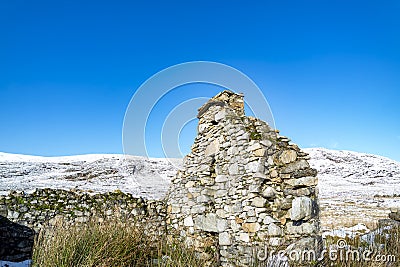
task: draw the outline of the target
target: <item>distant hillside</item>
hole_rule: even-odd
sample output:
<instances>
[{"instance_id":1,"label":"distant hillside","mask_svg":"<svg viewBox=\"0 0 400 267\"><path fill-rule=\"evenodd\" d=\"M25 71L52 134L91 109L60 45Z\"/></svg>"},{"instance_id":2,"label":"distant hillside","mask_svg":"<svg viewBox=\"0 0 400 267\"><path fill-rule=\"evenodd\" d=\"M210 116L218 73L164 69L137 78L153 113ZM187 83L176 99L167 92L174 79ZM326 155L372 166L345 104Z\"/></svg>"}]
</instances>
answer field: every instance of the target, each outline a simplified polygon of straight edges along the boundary
<instances>
[{"instance_id":1,"label":"distant hillside","mask_svg":"<svg viewBox=\"0 0 400 267\"><path fill-rule=\"evenodd\" d=\"M386 218L390 207L400 207L400 162L395 161L384 157L375 155L348 151L339 151L320 148L303 149L311 156L310 165L318 171L320 198L320 204L322 213L321 217L323 228L335 228L336 225L341 225L352 226L360 222L365 223L370 227L375 223L377 219Z\"/></svg>"},{"instance_id":2,"label":"distant hillside","mask_svg":"<svg viewBox=\"0 0 400 267\"><path fill-rule=\"evenodd\" d=\"M181 164L181 159L165 159L138 157L134 156L125 157L124 155L102 154L83 155L60 157L45 157L0 153L0 194L6 194L10 190L32 190L36 188L53 188L70 189L77 188L84 190L95 192L100 192L113 191L117 189L139 196L151 198L159 198L163 196L168 188L169 182L176 172L176 166Z\"/></svg>"}]
</instances>

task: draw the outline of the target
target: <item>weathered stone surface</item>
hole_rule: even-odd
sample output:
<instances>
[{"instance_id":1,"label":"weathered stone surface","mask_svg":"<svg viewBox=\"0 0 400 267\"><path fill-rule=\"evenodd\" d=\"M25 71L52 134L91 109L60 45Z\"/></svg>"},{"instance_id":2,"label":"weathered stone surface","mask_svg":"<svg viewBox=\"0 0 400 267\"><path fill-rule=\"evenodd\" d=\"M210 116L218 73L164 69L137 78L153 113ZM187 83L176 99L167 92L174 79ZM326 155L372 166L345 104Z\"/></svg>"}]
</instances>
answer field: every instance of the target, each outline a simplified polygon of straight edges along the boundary
<instances>
[{"instance_id":1,"label":"weathered stone surface","mask_svg":"<svg viewBox=\"0 0 400 267\"><path fill-rule=\"evenodd\" d=\"M260 149L258 149L253 152L254 154L254 156L258 157L262 157L266 155L266 149L262 148Z\"/></svg>"},{"instance_id":2,"label":"weathered stone surface","mask_svg":"<svg viewBox=\"0 0 400 267\"><path fill-rule=\"evenodd\" d=\"M216 139L208 145L205 151L205 156L210 156L215 154L219 151L220 145L219 141L220 140Z\"/></svg>"},{"instance_id":3,"label":"weathered stone surface","mask_svg":"<svg viewBox=\"0 0 400 267\"><path fill-rule=\"evenodd\" d=\"M181 207L176 205L172 205L170 211L172 213L180 213L181 209Z\"/></svg>"},{"instance_id":4,"label":"weathered stone surface","mask_svg":"<svg viewBox=\"0 0 400 267\"><path fill-rule=\"evenodd\" d=\"M206 203L211 201L210 197L209 197L205 195L201 195L197 197L196 200L198 203Z\"/></svg>"},{"instance_id":5,"label":"weathered stone surface","mask_svg":"<svg viewBox=\"0 0 400 267\"><path fill-rule=\"evenodd\" d=\"M228 225L226 224L228 224L226 220L221 219L217 219L217 231L219 232L223 232L227 229Z\"/></svg>"},{"instance_id":6,"label":"weathered stone surface","mask_svg":"<svg viewBox=\"0 0 400 267\"><path fill-rule=\"evenodd\" d=\"M194 224L192 216L189 216L185 218L184 221L184 226L189 227L194 226Z\"/></svg>"},{"instance_id":7,"label":"weathered stone surface","mask_svg":"<svg viewBox=\"0 0 400 267\"><path fill-rule=\"evenodd\" d=\"M231 238L229 234L225 232L219 234L219 245L222 246L227 246L231 245Z\"/></svg>"},{"instance_id":8,"label":"weathered stone surface","mask_svg":"<svg viewBox=\"0 0 400 267\"><path fill-rule=\"evenodd\" d=\"M277 192L273 187L269 186L262 191L262 195L267 198L271 198L276 197L274 196L278 193Z\"/></svg>"},{"instance_id":9,"label":"weathered stone surface","mask_svg":"<svg viewBox=\"0 0 400 267\"><path fill-rule=\"evenodd\" d=\"M267 175L263 173L258 172L254 174L253 177L253 178L268 179Z\"/></svg>"},{"instance_id":10,"label":"weathered stone surface","mask_svg":"<svg viewBox=\"0 0 400 267\"><path fill-rule=\"evenodd\" d=\"M228 168L228 170L230 175L237 175L239 172L239 168L237 163L235 163L231 164Z\"/></svg>"},{"instance_id":11,"label":"weathered stone surface","mask_svg":"<svg viewBox=\"0 0 400 267\"><path fill-rule=\"evenodd\" d=\"M219 183L220 182L225 182L229 180L229 176L225 175L217 175L215 178L215 182Z\"/></svg>"},{"instance_id":12,"label":"weathered stone surface","mask_svg":"<svg viewBox=\"0 0 400 267\"><path fill-rule=\"evenodd\" d=\"M278 237L271 237L269 240L269 245L275 247L281 246L284 242L284 240L282 238ZM277 266L281 266L283 265L279 265Z\"/></svg>"},{"instance_id":13,"label":"weathered stone surface","mask_svg":"<svg viewBox=\"0 0 400 267\"><path fill-rule=\"evenodd\" d=\"M195 219L195 224L194 222L195 227L207 232L218 232L217 223L217 215L213 213L211 213L204 215L200 215L196 218Z\"/></svg>"},{"instance_id":14,"label":"weathered stone surface","mask_svg":"<svg viewBox=\"0 0 400 267\"><path fill-rule=\"evenodd\" d=\"M268 215L263 219L263 224L265 225L269 225L271 223L275 223L279 221L277 220L272 217Z\"/></svg>"},{"instance_id":15,"label":"weathered stone surface","mask_svg":"<svg viewBox=\"0 0 400 267\"><path fill-rule=\"evenodd\" d=\"M260 149L264 149L264 147L260 142L252 140L253 141L249 142L249 146L248 148L250 151L254 151Z\"/></svg>"},{"instance_id":16,"label":"weathered stone surface","mask_svg":"<svg viewBox=\"0 0 400 267\"><path fill-rule=\"evenodd\" d=\"M224 119L226 115L226 111L224 110L219 111L221 112L216 113L215 117L214 118L216 122L218 122L223 119Z\"/></svg>"},{"instance_id":17,"label":"weathered stone surface","mask_svg":"<svg viewBox=\"0 0 400 267\"><path fill-rule=\"evenodd\" d=\"M264 140L260 140L260 144L261 144L266 147L268 148L272 146L273 144L270 140L266 139Z\"/></svg>"},{"instance_id":18,"label":"weathered stone surface","mask_svg":"<svg viewBox=\"0 0 400 267\"><path fill-rule=\"evenodd\" d=\"M195 184L195 182L194 181L190 181L186 183L185 186L186 188L190 188L194 186Z\"/></svg>"},{"instance_id":19,"label":"weathered stone surface","mask_svg":"<svg viewBox=\"0 0 400 267\"><path fill-rule=\"evenodd\" d=\"M254 198L252 202L252 206L256 207L260 207L260 208L265 206L266 200L265 198L261 197L257 197L255 198Z\"/></svg>"},{"instance_id":20,"label":"weathered stone surface","mask_svg":"<svg viewBox=\"0 0 400 267\"><path fill-rule=\"evenodd\" d=\"M297 155L296 151L292 150L284 150L279 157L279 159L281 162L285 164L293 162L297 159Z\"/></svg>"},{"instance_id":21,"label":"weathered stone surface","mask_svg":"<svg viewBox=\"0 0 400 267\"><path fill-rule=\"evenodd\" d=\"M310 188L301 188L297 189L285 189L284 192L285 195L300 196L307 196L311 194L314 190L310 190Z\"/></svg>"},{"instance_id":22,"label":"weathered stone surface","mask_svg":"<svg viewBox=\"0 0 400 267\"><path fill-rule=\"evenodd\" d=\"M303 178L291 179L286 180L283 182L293 187L308 186L313 186L317 185L318 181L317 177L301 177Z\"/></svg>"},{"instance_id":23,"label":"weathered stone surface","mask_svg":"<svg viewBox=\"0 0 400 267\"><path fill-rule=\"evenodd\" d=\"M205 212L206 208L204 205L195 205L191 207L191 213L194 214L201 213ZM172 211L171 213L173 213Z\"/></svg>"},{"instance_id":24,"label":"weathered stone surface","mask_svg":"<svg viewBox=\"0 0 400 267\"><path fill-rule=\"evenodd\" d=\"M197 130L198 128L198 132L201 133L202 133L207 129L208 125L206 124L199 124Z\"/></svg>"},{"instance_id":25,"label":"weathered stone surface","mask_svg":"<svg viewBox=\"0 0 400 267\"><path fill-rule=\"evenodd\" d=\"M260 228L260 224L258 223L243 223L242 227L245 232L253 233L258 231Z\"/></svg>"},{"instance_id":26,"label":"weathered stone surface","mask_svg":"<svg viewBox=\"0 0 400 267\"><path fill-rule=\"evenodd\" d=\"M272 171L271 169L270 176L271 178L275 178L278 177L278 173L274 168Z\"/></svg>"},{"instance_id":27,"label":"weathered stone surface","mask_svg":"<svg viewBox=\"0 0 400 267\"><path fill-rule=\"evenodd\" d=\"M308 235L312 234L316 232L316 228L310 223L303 223L299 225L292 224L294 223L292 222L291 222L287 224L287 228L286 229L289 234L303 234Z\"/></svg>"},{"instance_id":28,"label":"weathered stone surface","mask_svg":"<svg viewBox=\"0 0 400 267\"><path fill-rule=\"evenodd\" d=\"M289 164L285 167L282 169L282 173L291 173L297 171L297 170L306 169L310 168L309 163L305 160L300 160Z\"/></svg>"},{"instance_id":29,"label":"weathered stone surface","mask_svg":"<svg viewBox=\"0 0 400 267\"><path fill-rule=\"evenodd\" d=\"M283 232L281 228L275 224L273 223L272 223L268 225L268 234L271 236L279 236L283 235Z\"/></svg>"},{"instance_id":30,"label":"weathered stone surface","mask_svg":"<svg viewBox=\"0 0 400 267\"><path fill-rule=\"evenodd\" d=\"M291 220L295 221L302 220L306 220L310 219L312 211L312 201L310 198L306 197L296 197L292 202L292 207L290 212L290 216Z\"/></svg>"},{"instance_id":31,"label":"weathered stone surface","mask_svg":"<svg viewBox=\"0 0 400 267\"><path fill-rule=\"evenodd\" d=\"M253 161L253 162L248 163L245 168L247 172L254 172L254 173L258 172L262 172L264 170L263 168L263 164L261 164L261 163L257 161Z\"/></svg>"},{"instance_id":32,"label":"weathered stone surface","mask_svg":"<svg viewBox=\"0 0 400 267\"><path fill-rule=\"evenodd\" d=\"M250 240L249 234L245 233L240 233L239 238L239 240L247 243L251 241Z\"/></svg>"},{"instance_id":33,"label":"weathered stone surface","mask_svg":"<svg viewBox=\"0 0 400 267\"><path fill-rule=\"evenodd\" d=\"M390 212L393 213L400 213L400 207L390 207Z\"/></svg>"}]
</instances>

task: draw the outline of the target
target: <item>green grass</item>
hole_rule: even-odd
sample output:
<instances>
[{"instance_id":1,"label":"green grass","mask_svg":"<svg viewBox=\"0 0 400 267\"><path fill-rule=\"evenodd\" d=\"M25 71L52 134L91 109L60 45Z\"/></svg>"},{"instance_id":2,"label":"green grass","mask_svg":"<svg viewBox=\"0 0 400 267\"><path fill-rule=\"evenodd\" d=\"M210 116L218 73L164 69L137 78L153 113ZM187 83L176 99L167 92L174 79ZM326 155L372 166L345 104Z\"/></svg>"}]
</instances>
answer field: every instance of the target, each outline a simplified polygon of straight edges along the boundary
<instances>
[{"instance_id":1,"label":"green grass","mask_svg":"<svg viewBox=\"0 0 400 267\"><path fill-rule=\"evenodd\" d=\"M186 248L182 243L176 242L175 243L167 242L166 236L158 236L158 237L146 235L144 229L133 226L117 221L106 221L102 223L91 222L85 225L67 227L61 224L57 226L54 230L40 233L35 241L33 256L33 266L47 267L79 267L100 266L109 267L116 266L120 267L129 266L174 266L179 267L194 266L204 266L204 262L196 257L194 251Z\"/></svg>"}]
</instances>

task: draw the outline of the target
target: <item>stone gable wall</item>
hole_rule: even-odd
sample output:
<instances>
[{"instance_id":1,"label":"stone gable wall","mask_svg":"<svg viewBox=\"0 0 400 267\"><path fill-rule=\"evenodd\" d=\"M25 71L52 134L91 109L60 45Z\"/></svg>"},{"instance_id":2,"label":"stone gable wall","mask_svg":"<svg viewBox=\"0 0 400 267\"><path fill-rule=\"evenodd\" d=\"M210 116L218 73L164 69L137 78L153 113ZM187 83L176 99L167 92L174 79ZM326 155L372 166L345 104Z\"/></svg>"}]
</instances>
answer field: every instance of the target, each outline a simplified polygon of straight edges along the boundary
<instances>
[{"instance_id":1,"label":"stone gable wall","mask_svg":"<svg viewBox=\"0 0 400 267\"><path fill-rule=\"evenodd\" d=\"M188 245L196 248L203 257L212 259L216 254L222 266L248 266L254 258L254 248L266 246L293 249L297 247L315 249L319 240L319 221L318 198L316 171L308 166L308 155L304 153L286 137L281 136L264 122L255 118L244 116L243 96L225 90L199 109L198 134L189 154L185 157L183 170L179 171L172 183L167 200L168 206L168 226L170 230L178 232Z\"/></svg>"}]
</instances>

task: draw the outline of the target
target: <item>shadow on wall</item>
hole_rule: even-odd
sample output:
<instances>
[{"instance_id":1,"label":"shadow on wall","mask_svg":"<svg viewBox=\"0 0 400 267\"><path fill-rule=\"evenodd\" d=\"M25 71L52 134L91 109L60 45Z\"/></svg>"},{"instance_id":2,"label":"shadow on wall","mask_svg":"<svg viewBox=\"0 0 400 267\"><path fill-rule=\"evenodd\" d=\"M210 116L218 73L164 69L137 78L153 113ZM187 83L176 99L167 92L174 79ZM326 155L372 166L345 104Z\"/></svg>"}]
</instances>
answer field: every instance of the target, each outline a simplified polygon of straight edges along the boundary
<instances>
[{"instance_id":1,"label":"shadow on wall","mask_svg":"<svg viewBox=\"0 0 400 267\"><path fill-rule=\"evenodd\" d=\"M35 234L34 230L26 226L15 223L0 215L0 264L3 264L2 261L19 262L30 260L32 256L32 252Z\"/></svg>"}]
</instances>

